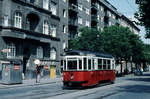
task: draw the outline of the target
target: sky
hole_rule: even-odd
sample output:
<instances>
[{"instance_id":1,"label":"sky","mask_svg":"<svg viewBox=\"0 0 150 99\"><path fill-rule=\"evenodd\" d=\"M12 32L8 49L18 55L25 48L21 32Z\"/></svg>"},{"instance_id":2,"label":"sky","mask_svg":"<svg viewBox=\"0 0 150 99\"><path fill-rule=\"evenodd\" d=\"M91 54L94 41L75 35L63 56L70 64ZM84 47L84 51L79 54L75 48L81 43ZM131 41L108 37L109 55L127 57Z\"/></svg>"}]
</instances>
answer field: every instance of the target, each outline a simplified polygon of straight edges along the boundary
<instances>
[{"instance_id":1,"label":"sky","mask_svg":"<svg viewBox=\"0 0 150 99\"><path fill-rule=\"evenodd\" d=\"M135 0L108 0L111 4L115 6L118 10L120 12L129 18L133 18L131 19L135 20L134 15L135 12L138 11L138 7L135 3ZM144 27L138 26L139 27L141 31L140 30L140 35L143 42L147 44L150 44L150 39L146 39L144 38L145 32L145 31Z\"/></svg>"}]
</instances>

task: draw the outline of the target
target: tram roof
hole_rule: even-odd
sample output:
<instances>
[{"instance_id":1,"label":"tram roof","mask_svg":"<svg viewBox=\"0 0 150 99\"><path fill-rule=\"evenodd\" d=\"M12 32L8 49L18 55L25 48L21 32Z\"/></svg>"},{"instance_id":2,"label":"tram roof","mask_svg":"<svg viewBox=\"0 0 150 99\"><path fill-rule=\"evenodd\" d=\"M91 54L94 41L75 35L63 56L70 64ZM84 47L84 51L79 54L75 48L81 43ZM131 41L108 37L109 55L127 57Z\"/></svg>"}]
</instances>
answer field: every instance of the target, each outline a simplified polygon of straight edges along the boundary
<instances>
[{"instance_id":1,"label":"tram roof","mask_svg":"<svg viewBox=\"0 0 150 99\"><path fill-rule=\"evenodd\" d=\"M66 55L74 55L87 56L91 56L102 57L109 58L113 58L113 56L109 54L103 53L94 52L90 51L77 50L74 50L66 52Z\"/></svg>"}]
</instances>

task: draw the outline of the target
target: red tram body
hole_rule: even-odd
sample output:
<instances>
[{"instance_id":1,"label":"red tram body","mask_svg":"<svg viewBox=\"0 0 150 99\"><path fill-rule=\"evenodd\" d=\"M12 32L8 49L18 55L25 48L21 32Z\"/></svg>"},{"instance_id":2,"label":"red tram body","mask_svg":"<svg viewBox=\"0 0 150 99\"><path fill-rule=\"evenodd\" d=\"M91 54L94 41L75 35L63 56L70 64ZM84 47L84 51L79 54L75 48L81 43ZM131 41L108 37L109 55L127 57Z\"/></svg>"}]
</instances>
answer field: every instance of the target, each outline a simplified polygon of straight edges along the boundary
<instances>
[{"instance_id":1,"label":"red tram body","mask_svg":"<svg viewBox=\"0 0 150 99\"><path fill-rule=\"evenodd\" d=\"M97 85L102 82L107 81L111 82L112 84L115 80L115 63L114 58L110 55L100 54L87 51L74 51L76 52L71 52L71 54L64 56L63 61L63 80L64 86L81 86L83 87L88 86Z\"/></svg>"}]
</instances>

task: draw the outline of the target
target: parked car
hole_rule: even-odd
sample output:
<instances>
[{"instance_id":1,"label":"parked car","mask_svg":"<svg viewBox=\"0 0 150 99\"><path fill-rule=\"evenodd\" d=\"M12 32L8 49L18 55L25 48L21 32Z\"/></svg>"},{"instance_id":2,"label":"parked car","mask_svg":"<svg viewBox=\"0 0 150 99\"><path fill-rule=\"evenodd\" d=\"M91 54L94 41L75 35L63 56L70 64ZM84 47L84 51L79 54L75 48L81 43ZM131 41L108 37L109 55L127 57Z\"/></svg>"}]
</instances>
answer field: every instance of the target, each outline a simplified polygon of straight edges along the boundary
<instances>
[{"instance_id":1,"label":"parked car","mask_svg":"<svg viewBox=\"0 0 150 99\"><path fill-rule=\"evenodd\" d=\"M149 70L149 68L144 68L144 72L148 72Z\"/></svg>"},{"instance_id":2,"label":"parked car","mask_svg":"<svg viewBox=\"0 0 150 99\"><path fill-rule=\"evenodd\" d=\"M140 76L143 75L143 71L141 69L137 69L134 71L134 75Z\"/></svg>"}]
</instances>

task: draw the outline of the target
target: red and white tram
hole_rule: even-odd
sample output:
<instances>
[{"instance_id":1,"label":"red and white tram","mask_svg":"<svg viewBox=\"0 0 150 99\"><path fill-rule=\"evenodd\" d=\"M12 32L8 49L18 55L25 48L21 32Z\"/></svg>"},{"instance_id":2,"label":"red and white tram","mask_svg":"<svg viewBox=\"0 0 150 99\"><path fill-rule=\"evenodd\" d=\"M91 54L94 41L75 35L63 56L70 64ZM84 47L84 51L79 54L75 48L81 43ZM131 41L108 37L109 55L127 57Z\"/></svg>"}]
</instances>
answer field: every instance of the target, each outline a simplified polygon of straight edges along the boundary
<instances>
[{"instance_id":1,"label":"red and white tram","mask_svg":"<svg viewBox=\"0 0 150 99\"><path fill-rule=\"evenodd\" d=\"M110 55L99 53L92 52L86 51L82 51L76 50L74 51L68 52L64 57L62 61L63 65L63 82L64 86L81 86L83 87L88 86L97 85L102 82L107 81L111 82L112 84L115 80L115 63L114 58Z\"/></svg>"}]
</instances>

